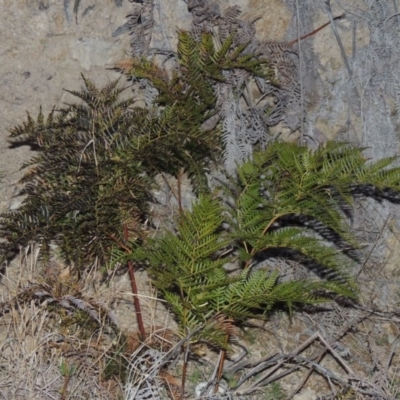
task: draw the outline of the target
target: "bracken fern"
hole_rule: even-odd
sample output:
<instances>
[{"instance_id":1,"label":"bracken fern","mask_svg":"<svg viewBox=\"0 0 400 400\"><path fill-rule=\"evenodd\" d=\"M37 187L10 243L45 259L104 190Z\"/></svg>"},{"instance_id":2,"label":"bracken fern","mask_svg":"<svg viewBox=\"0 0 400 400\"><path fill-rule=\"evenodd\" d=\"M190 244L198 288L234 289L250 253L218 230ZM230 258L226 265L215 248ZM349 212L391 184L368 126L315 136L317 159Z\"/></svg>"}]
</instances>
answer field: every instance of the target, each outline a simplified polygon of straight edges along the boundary
<instances>
[{"instance_id":1,"label":"bracken fern","mask_svg":"<svg viewBox=\"0 0 400 400\"><path fill-rule=\"evenodd\" d=\"M131 257L149 261L153 283L159 289L179 321L182 335L204 326L196 338L224 348L233 334L232 325L243 322L249 318L266 318L275 304L285 304L289 310L300 304L314 304L336 298L357 299L357 289L351 277L352 259L357 259L356 242L346 221L354 193L365 192L364 185L372 186L378 194L390 190L392 194L400 189L400 168L386 169L393 160L389 159L370 164L362 155L362 149L353 148L343 143L329 143L326 148L313 152L307 148L292 144L275 142L254 155L254 159L238 167L238 178L230 183L221 200L202 195L191 212L186 212L180 216L176 232L166 232L164 236L149 240L145 246L136 248ZM310 269L313 274L308 280L281 281L278 270L259 266L261 262L275 256L294 260ZM235 261L240 273L230 274L223 266Z\"/></svg>"}]
</instances>

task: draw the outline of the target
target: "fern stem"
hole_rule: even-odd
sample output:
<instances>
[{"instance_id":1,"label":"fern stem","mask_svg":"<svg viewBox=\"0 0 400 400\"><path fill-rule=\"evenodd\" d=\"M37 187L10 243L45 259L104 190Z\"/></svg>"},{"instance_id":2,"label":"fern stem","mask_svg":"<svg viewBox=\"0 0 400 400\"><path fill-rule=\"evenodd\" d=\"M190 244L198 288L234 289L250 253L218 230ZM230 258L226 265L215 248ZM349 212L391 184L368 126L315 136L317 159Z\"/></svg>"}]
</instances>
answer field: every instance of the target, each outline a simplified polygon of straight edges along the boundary
<instances>
[{"instance_id":1,"label":"fern stem","mask_svg":"<svg viewBox=\"0 0 400 400\"><path fill-rule=\"evenodd\" d=\"M142 315L140 303L138 296L138 291L137 287L134 273L133 264L131 260L129 260L128 263L128 267L132 290L135 310L137 320L139 328L140 335L142 340L144 340L146 336Z\"/></svg>"},{"instance_id":2,"label":"fern stem","mask_svg":"<svg viewBox=\"0 0 400 400\"><path fill-rule=\"evenodd\" d=\"M130 279L131 285L131 289L133 294L133 298L136 316L139 329L139 333L140 339L144 340L146 338L146 334L143 321L140 303L138 295L138 291L135 277L134 272L133 263L130 259L128 262L128 271ZM124 244L119 241L113 234L107 234L120 248L124 250L129 254L131 253L131 249ZM123 227L124 231L124 239L126 243L128 239L128 231L127 226L125 223Z\"/></svg>"},{"instance_id":3,"label":"fern stem","mask_svg":"<svg viewBox=\"0 0 400 400\"><path fill-rule=\"evenodd\" d=\"M180 400L183 400L184 398L185 388L187 373L187 367L189 355L190 342L188 341L184 357L182 369L181 388L181 393Z\"/></svg>"},{"instance_id":4,"label":"fern stem","mask_svg":"<svg viewBox=\"0 0 400 400\"><path fill-rule=\"evenodd\" d=\"M178 200L178 205L180 214L182 215L183 213L182 199L181 186L182 183L181 180L183 173L183 168L182 168L178 171L177 178L177 182Z\"/></svg>"},{"instance_id":5,"label":"fern stem","mask_svg":"<svg viewBox=\"0 0 400 400\"><path fill-rule=\"evenodd\" d=\"M278 214L278 215L271 219L269 223L267 225L262 232L262 233L260 238L265 236L265 235L273 224L274 223L285 214ZM250 253L251 257L253 257L254 256L256 252L260 251L260 249L257 248L259 247L253 247ZM249 268L252 260L252 258L247 261L244 267L245 269ZM247 245L245 242L245 246L247 252ZM264 249L263 249L262 250L266 250Z\"/></svg>"},{"instance_id":6,"label":"fern stem","mask_svg":"<svg viewBox=\"0 0 400 400\"><path fill-rule=\"evenodd\" d=\"M140 338L143 340L146 338L146 334L144 326L143 320L140 303L138 295L138 291L134 272L133 263L130 259L128 262L128 268L132 291L135 311L136 316L139 329ZM128 239L128 229L126 224L123 225L125 243L127 243Z\"/></svg>"}]
</instances>

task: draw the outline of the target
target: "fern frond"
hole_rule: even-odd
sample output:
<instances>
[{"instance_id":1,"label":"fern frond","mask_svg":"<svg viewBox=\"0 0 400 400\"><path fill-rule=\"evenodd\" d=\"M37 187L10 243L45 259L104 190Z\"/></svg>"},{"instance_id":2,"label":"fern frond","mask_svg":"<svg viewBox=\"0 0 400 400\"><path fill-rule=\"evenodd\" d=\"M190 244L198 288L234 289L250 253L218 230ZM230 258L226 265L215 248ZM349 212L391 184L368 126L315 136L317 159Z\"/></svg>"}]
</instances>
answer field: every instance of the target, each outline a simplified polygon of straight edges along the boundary
<instances>
[{"instance_id":1,"label":"fern frond","mask_svg":"<svg viewBox=\"0 0 400 400\"><path fill-rule=\"evenodd\" d=\"M363 190L365 194L387 196L394 196L398 189L399 167L388 168L395 159L389 158L376 163L371 163L363 157L361 148L353 148L345 143L330 143L324 148L313 152L307 148L287 143L270 143L263 152L254 153L254 160L243 164L238 169L238 181L236 188L225 192L235 206L228 211L232 238L237 244L239 257L249 266L255 257L259 261L273 254L295 259L325 279L332 282L349 296L356 296L355 286L350 277L349 270L352 264L349 258L357 260L357 244L343 213L344 206L348 216L354 193L358 190ZM326 240L333 244L335 248L326 246Z\"/></svg>"},{"instance_id":2,"label":"fern frond","mask_svg":"<svg viewBox=\"0 0 400 400\"><path fill-rule=\"evenodd\" d=\"M147 259L151 265L150 272L154 283L171 307L179 322L183 333L186 328L193 330L205 324L209 327L195 337L223 348L227 346L229 336L223 334L215 324L209 325L209 320L220 314L237 323L251 318L266 318L270 310L278 303L284 304L290 309L297 304L311 304L327 301L332 293L355 298L355 289L343 268L343 261L337 251L327 247L319 240L304 234L304 229L292 227L270 230L264 230L268 218L257 215L254 220L250 213L260 213L260 209L253 204L247 208L242 206L231 222L243 221L240 232L236 232L232 236L224 234L221 228L228 212L222 208L219 202L202 195L191 212L186 212L180 216L177 227L177 232L169 232L151 241L131 256L135 259ZM234 254L222 256L224 250L229 246L237 247L240 258L245 251L240 249L239 239L244 246L250 259L265 253L269 249L274 250L288 249L302 254L304 263L311 259L315 266L309 267L316 269L316 264L320 264L320 271L326 280L279 283L279 273L261 270L255 271L245 267L239 275L230 276L223 267L225 263L231 261ZM248 206L247 201L243 200L244 205Z\"/></svg>"},{"instance_id":3,"label":"fern frond","mask_svg":"<svg viewBox=\"0 0 400 400\"><path fill-rule=\"evenodd\" d=\"M180 61L184 67L188 68L193 61L197 47L196 41L192 34L188 31L182 30L178 32L178 52L180 57Z\"/></svg>"},{"instance_id":4,"label":"fern frond","mask_svg":"<svg viewBox=\"0 0 400 400\"><path fill-rule=\"evenodd\" d=\"M25 246L29 241L34 240L42 244L44 249L42 253L46 257L51 240L60 245L61 252L68 261L80 266L95 259L104 261L114 243L112 237L121 239L122 224L140 225L139 222L147 212L151 185L148 177L142 174L140 162L127 155L118 143L121 134L132 138L136 133L130 128L137 115L129 109L133 99L119 101L121 90L117 88L118 81L113 81L102 89L97 89L91 81L83 77L86 89L81 92L73 92L86 103L67 106L56 114L54 109L46 119L40 109L37 119L28 116L28 121L11 131L11 137L18 143L22 140L39 148L38 154L27 165L30 169L21 181L25 184L24 193L28 195L18 213L7 213L1 217L1 229L5 234L9 246ZM138 235L138 230L130 229L131 236Z\"/></svg>"}]
</instances>

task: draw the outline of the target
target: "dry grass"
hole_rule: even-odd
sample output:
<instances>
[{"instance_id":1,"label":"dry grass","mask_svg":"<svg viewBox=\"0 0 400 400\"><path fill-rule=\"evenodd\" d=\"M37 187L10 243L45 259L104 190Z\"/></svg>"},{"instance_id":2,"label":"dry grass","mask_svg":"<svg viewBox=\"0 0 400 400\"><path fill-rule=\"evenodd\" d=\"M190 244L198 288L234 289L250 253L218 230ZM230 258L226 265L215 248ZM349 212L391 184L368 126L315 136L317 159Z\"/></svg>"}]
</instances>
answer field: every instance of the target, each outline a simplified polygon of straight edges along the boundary
<instances>
[{"instance_id":1,"label":"dry grass","mask_svg":"<svg viewBox=\"0 0 400 400\"><path fill-rule=\"evenodd\" d=\"M33 247L21 257L20 265L9 267L8 275L3 278L3 296L0 334L2 338L1 343L0 396L5 399L118 399L122 392L120 383L115 380L105 380L102 375L108 355L112 353L116 337L115 328L106 311L107 305L104 298L97 299L85 295L85 286L60 265L54 264L40 267L38 261L38 251ZM90 283L91 277L86 276L86 283Z\"/></svg>"},{"instance_id":2,"label":"dry grass","mask_svg":"<svg viewBox=\"0 0 400 400\"><path fill-rule=\"evenodd\" d=\"M55 332L52 322L58 323L43 307L32 303L19 305L18 310L13 308L6 319L8 333L1 348L2 360L2 368L0 372L0 394L5 399L93 399L116 399L120 390L116 382L103 382L100 375L101 356L106 350L104 346L99 346L97 340L83 341L73 335L65 335Z\"/></svg>"},{"instance_id":3,"label":"dry grass","mask_svg":"<svg viewBox=\"0 0 400 400\"><path fill-rule=\"evenodd\" d=\"M96 268L78 277L74 271L55 261L40 263L40 250L33 245L21 252L19 260L8 266L1 282L0 325L1 360L0 365L0 399L55 399L59 400L86 399L114 400L139 398L148 388L154 392L154 398L180 398L180 382L167 368L173 360L179 359L184 340L180 341L171 329L175 327L173 320L157 298L154 291L147 283L148 279L145 273L139 271L140 291L139 295L146 328L146 340L140 340L135 317L129 280L126 273L119 274L113 273L106 282L100 283L102 279Z\"/></svg>"},{"instance_id":4,"label":"dry grass","mask_svg":"<svg viewBox=\"0 0 400 400\"><path fill-rule=\"evenodd\" d=\"M113 274L104 284L94 269L78 279L71 270L54 261L43 265L39 261L39 250L32 246L20 255L19 264L9 265L1 282L0 327L0 399L55 399L59 400L84 399L130 400L135 399L180 399L182 394L182 377L184 360L188 360L184 391L187 399L194 399L196 390L210 382L210 390L202 399L227 398L226 393L217 398L213 390L218 363L218 353L201 346L190 344L190 331L185 339L177 336L174 322L147 283L146 273L139 273L139 292L146 329L146 340L140 340L136 324L129 281L127 274ZM367 391L385 394L389 398L397 398L399 391L398 366L399 320L396 314L399 299L391 293L392 312L373 315L361 310L345 310L317 315L303 313L295 315L291 324L286 317L275 317L259 329L249 329L241 334L239 343L249 351L243 360L235 362L237 354L229 353L224 372L234 371L230 380L221 381L220 389L228 385L234 386L245 376L249 377L238 390L230 395L232 399L286 399L281 388L292 394L310 370L304 360L316 361L326 350L320 341L314 341L307 351L298 351L314 332L319 332L328 343L336 337L325 330L329 327L333 332L346 331L343 337L333 344L333 351L345 358L343 362L356 373L355 381ZM347 380L342 368L332 354L326 354L318 364L325 369L311 375L304 387L318 394L329 392L333 388L323 374L324 370L339 391L341 386L335 379L339 377ZM262 363L267 377L256 392L241 396L258 381ZM374 275L374 286L383 273L365 267L365 274ZM269 377L277 362L268 363L274 353L283 365ZM291 374L279 378L279 374L297 366ZM269 382L278 382L273 391L264 385ZM357 399L368 399L368 396L358 393ZM359 318L362 314L368 315L365 319ZM364 293L369 288L364 285Z\"/></svg>"}]
</instances>

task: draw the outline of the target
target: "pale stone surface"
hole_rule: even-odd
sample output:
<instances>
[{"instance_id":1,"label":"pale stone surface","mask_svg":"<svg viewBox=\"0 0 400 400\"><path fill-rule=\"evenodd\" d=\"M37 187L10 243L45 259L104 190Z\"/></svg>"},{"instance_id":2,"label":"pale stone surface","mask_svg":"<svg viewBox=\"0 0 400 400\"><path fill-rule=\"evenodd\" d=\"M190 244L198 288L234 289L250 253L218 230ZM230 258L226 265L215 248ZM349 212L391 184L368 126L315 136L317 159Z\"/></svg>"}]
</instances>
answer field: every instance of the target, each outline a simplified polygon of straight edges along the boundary
<instances>
[{"instance_id":1,"label":"pale stone surface","mask_svg":"<svg viewBox=\"0 0 400 400\"><path fill-rule=\"evenodd\" d=\"M298 394L293 397L293 400L313 400L317 399L317 393L315 393L315 391L309 388L307 388L303 390Z\"/></svg>"},{"instance_id":2,"label":"pale stone surface","mask_svg":"<svg viewBox=\"0 0 400 400\"><path fill-rule=\"evenodd\" d=\"M345 63L336 38L331 27L329 25L314 36L314 50L320 62L320 68L318 68L318 73L323 82L329 82L332 86L332 90L337 81L337 75L340 70L344 68ZM351 59L353 53L369 43L369 31L366 24L356 26L356 38L353 42L353 26L348 20L345 19L335 22L343 44L346 56ZM316 122L316 127L325 134L328 139L333 140L339 137L345 140L349 140L349 137L343 137L340 135L348 130L348 123L349 109L344 105L336 115L334 122L319 118ZM362 123L359 117L353 115L351 120L352 130L355 139L361 142L362 128ZM326 13L320 13L314 21L314 29L317 29L328 21ZM337 6L332 8L332 12L334 16L342 15L343 11ZM354 1L354 6L360 7L366 7L361 0ZM333 91L325 93L327 97L334 96ZM331 104L335 103L332 98Z\"/></svg>"},{"instance_id":3,"label":"pale stone surface","mask_svg":"<svg viewBox=\"0 0 400 400\"><path fill-rule=\"evenodd\" d=\"M261 18L256 21L256 38L263 41L283 41L287 29L291 20L292 16L290 11L282 0L272 0L268 1L262 0L248 0L246 1L237 0L233 1L229 1L230 5L236 4L242 8L244 20L252 20L256 18Z\"/></svg>"},{"instance_id":4,"label":"pale stone surface","mask_svg":"<svg viewBox=\"0 0 400 400\"><path fill-rule=\"evenodd\" d=\"M341 68L344 64L340 49L335 36L330 25L316 34L314 38L314 48L319 58L320 62L325 69L325 70L318 71L321 73L333 73ZM352 52L368 44L369 40L369 31L366 24L360 25L359 23L356 28L356 37L354 43L356 48L353 50L353 25L345 18L335 22L345 49L346 55L351 58ZM328 20L326 13L320 13L314 21L314 30L326 23ZM332 12L334 16L340 16L344 11L337 6L332 8ZM365 8L362 1L356 0L353 3L354 7Z\"/></svg>"}]
</instances>

